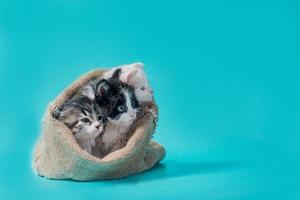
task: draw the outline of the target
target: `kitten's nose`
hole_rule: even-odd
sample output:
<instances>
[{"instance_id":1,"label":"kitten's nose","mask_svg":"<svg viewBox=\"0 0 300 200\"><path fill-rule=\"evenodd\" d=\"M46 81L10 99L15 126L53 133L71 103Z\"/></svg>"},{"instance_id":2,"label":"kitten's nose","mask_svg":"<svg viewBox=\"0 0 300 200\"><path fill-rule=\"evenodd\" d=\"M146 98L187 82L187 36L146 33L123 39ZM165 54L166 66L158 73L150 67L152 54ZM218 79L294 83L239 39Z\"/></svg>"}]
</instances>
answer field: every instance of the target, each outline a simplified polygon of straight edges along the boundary
<instances>
[{"instance_id":1,"label":"kitten's nose","mask_svg":"<svg viewBox=\"0 0 300 200\"><path fill-rule=\"evenodd\" d=\"M147 88L147 91L151 94L153 94L153 90L149 88Z\"/></svg>"},{"instance_id":2,"label":"kitten's nose","mask_svg":"<svg viewBox=\"0 0 300 200\"><path fill-rule=\"evenodd\" d=\"M98 125L96 125L95 128L98 129L100 128L100 124Z\"/></svg>"}]
</instances>

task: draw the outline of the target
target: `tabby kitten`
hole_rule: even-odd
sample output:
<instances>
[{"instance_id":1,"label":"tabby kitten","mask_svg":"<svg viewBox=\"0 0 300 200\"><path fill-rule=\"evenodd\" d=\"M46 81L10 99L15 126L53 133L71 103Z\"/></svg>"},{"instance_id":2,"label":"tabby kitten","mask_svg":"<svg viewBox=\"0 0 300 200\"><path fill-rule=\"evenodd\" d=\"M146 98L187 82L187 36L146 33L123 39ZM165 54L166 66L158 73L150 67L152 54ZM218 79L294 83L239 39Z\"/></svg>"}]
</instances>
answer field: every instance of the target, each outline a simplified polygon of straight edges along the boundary
<instances>
[{"instance_id":1,"label":"tabby kitten","mask_svg":"<svg viewBox=\"0 0 300 200\"><path fill-rule=\"evenodd\" d=\"M74 135L76 140L81 148L92 154L93 154L93 148L95 145L95 139L102 134L105 128L107 120L105 116L105 110L99 107L97 103L84 96L82 96L70 100L65 103L62 108L57 118L70 128Z\"/></svg>"}]
</instances>

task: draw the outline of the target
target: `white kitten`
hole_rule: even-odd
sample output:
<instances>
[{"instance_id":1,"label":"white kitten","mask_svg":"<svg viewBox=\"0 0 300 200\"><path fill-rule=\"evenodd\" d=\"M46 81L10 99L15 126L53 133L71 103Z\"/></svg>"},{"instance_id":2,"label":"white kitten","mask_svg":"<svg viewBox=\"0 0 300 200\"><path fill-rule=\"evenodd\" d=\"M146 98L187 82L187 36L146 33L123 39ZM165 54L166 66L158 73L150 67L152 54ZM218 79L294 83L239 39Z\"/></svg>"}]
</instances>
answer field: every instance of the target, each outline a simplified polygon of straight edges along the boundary
<instances>
[{"instance_id":1,"label":"white kitten","mask_svg":"<svg viewBox=\"0 0 300 200\"><path fill-rule=\"evenodd\" d=\"M141 103L148 102L153 100L153 91L150 86L147 78L143 68L145 64L141 63L134 63L132 64L124 65L117 68L121 68L122 70L120 77L121 81L130 85L134 87L134 91L137 98L140 104ZM107 79L111 77L116 68L113 68L104 74L104 78Z\"/></svg>"}]
</instances>

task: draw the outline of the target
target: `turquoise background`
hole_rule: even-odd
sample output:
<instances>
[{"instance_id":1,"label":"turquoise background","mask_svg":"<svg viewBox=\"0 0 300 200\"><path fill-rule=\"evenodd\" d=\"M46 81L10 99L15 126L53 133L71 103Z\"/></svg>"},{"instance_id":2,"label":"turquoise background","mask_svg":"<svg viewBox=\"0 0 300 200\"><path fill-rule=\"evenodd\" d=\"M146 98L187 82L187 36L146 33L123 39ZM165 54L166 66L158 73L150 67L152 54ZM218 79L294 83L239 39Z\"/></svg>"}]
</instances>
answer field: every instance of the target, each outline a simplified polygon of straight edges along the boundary
<instances>
[{"instance_id":1,"label":"turquoise background","mask_svg":"<svg viewBox=\"0 0 300 200\"><path fill-rule=\"evenodd\" d=\"M230 0L180 1L115 1L60 0L38 1L0 1L0 163L0 199L93 199L234 199L284 199L293 200L300 199L300 105L300 58L300 3L296 1L249 0L245 1ZM137 61L144 61L160 110L160 118L157 131L154 138L166 147L167 153L165 160L151 171L119 180L83 183L68 181L52 181L36 176L31 169L31 156L34 145L41 131L41 118L48 103L71 82L83 73L98 66L112 66Z\"/></svg>"}]
</instances>

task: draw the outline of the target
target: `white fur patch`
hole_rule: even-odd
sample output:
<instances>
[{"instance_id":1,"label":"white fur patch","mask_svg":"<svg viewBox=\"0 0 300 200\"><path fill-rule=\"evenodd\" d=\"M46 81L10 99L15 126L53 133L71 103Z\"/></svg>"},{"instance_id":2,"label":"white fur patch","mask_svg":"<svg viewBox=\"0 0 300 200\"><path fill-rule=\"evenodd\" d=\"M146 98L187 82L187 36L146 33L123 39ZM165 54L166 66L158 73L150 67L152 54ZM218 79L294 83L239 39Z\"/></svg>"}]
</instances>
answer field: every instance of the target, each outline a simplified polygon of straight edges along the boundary
<instances>
[{"instance_id":1,"label":"white fur patch","mask_svg":"<svg viewBox=\"0 0 300 200\"><path fill-rule=\"evenodd\" d=\"M88 97L89 99L94 100L95 98L95 92L93 88L91 87L93 86L88 85L84 87L83 86L81 93L81 95Z\"/></svg>"},{"instance_id":2,"label":"white fur patch","mask_svg":"<svg viewBox=\"0 0 300 200\"><path fill-rule=\"evenodd\" d=\"M98 135L103 131L103 126L100 126L98 130L95 126L100 125L99 122L94 122L90 125L85 125L85 126L82 130L75 134L75 136L76 140L81 148L90 153L92 153L92 150L95 145L95 140Z\"/></svg>"}]
</instances>

